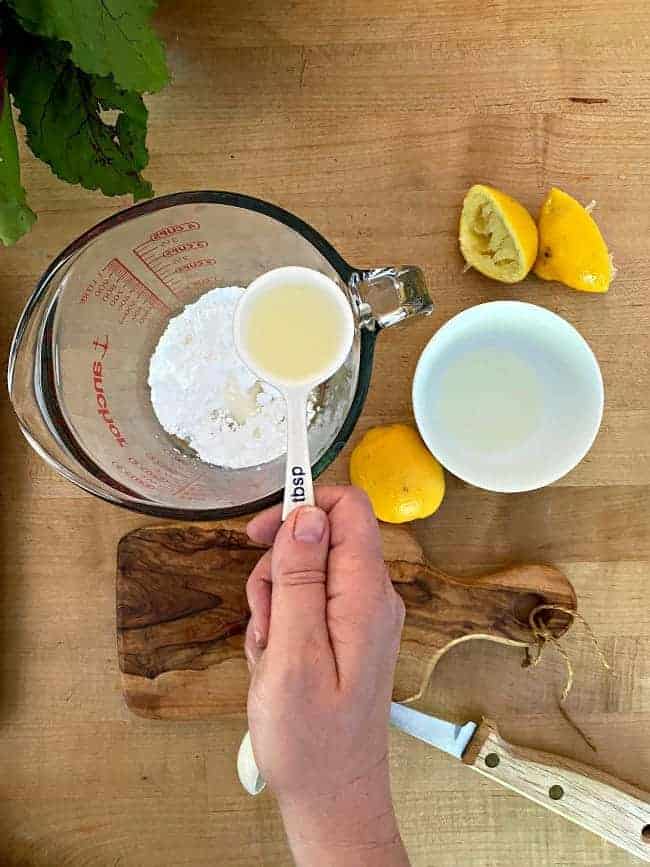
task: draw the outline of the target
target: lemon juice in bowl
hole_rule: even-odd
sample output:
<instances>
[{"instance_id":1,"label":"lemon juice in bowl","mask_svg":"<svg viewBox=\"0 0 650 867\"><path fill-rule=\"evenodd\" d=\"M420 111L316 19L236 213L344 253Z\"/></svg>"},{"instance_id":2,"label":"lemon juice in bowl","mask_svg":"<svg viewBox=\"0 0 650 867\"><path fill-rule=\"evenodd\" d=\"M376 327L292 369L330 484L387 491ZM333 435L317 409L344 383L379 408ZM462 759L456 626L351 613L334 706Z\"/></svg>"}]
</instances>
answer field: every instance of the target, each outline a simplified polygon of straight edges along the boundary
<instances>
[{"instance_id":1,"label":"lemon juice in bowl","mask_svg":"<svg viewBox=\"0 0 650 867\"><path fill-rule=\"evenodd\" d=\"M492 344L470 351L452 361L441 377L435 412L450 436L474 451L488 453L519 446L532 434L539 423L542 411L542 389L539 377L532 365L515 352Z\"/></svg>"},{"instance_id":2,"label":"lemon juice in bowl","mask_svg":"<svg viewBox=\"0 0 650 867\"><path fill-rule=\"evenodd\" d=\"M414 413L420 433L429 450L447 470L471 485L495 492L519 492L533 490L554 482L574 468L589 451L601 423L605 394L598 362L586 341L570 323L540 306L516 301L497 301L470 307L447 322L429 341L418 362L412 392Z\"/></svg>"}]
</instances>

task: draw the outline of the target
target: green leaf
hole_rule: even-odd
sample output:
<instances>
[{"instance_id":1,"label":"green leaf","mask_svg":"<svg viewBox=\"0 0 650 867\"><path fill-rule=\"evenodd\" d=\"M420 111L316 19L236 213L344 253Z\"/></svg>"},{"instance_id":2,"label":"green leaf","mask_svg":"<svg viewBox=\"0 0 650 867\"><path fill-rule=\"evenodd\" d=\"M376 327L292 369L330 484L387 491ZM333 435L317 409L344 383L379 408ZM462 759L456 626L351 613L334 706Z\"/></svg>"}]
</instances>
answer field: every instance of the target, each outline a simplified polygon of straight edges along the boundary
<instances>
[{"instance_id":1,"label":"green leaf","mask_svg":"<svg viewBox=\"0 0 650 867\"><path fill-rule=\"evenodd\" d=\"M26 204L26 195L20 181L20 166L16 135L13 120L11 103L6 87L2 94L2 106L0 118L0 240L6 246L13 244L29 230L36 220L36 216Z\"/></svg>"},{"instance_id":2,"label":"green leaf","mask_svg":"<svg viewBox=\"0 0 650 867\"><path fill-rule=\"evenodd\" d=\"M132 194L135 200L153 195L151 185L139 174L149 161L145 143L148 112L140 95L120 89L112 79L89 75L72 64L65 44L26 35L15 35L12 45L13 55L9 68L9 83L21 120L27 131L27 140L34 154L46 162L60 178L71 183L78 183L89 189L100 189L107 195Z\"/></svg>"},{"instance_id":3,"label":"green leaf","mask_svg":"<svg viewBox=\"0 0 650 867\"><path fill-rule=\"evenodd\" d=\"M123 88L140 92L160 90L169 80L163 45L154 32L149 22L158 0L8 0L24 28L34 34L68 42L71 47L71 58L83 71L100 76L112 75L117 83Z\"/></svg>"}]
</instances>

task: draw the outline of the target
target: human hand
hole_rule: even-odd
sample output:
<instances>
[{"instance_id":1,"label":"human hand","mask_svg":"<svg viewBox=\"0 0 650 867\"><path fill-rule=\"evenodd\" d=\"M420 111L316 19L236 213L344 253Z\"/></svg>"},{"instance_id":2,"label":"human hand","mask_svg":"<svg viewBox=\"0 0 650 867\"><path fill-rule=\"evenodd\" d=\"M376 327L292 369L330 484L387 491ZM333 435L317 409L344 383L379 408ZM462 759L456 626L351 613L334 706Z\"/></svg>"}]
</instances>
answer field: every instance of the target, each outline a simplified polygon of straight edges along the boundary
<instances>
[{"instance_id":1,"label":"human hand","mask_svg":"<svg viewBox=\"0 0 650 867\"><path fill-rule=\"evenodd\" d=\"M293 512L282 526L280 508L271 509L251 520L247 531L253 540L274 547L263 555L248 580L247 591L251 614L245 645L252 676L248 702L248 717L256 763L278 799L294 855L300 865L407 865L391 803L388 763L388 721L394 671L404 614L403 602L393 588L384 563L378 526L365 494L353 487L324 487L316 490L317 507L304 507Z\"/></svg>"}]
</instances>

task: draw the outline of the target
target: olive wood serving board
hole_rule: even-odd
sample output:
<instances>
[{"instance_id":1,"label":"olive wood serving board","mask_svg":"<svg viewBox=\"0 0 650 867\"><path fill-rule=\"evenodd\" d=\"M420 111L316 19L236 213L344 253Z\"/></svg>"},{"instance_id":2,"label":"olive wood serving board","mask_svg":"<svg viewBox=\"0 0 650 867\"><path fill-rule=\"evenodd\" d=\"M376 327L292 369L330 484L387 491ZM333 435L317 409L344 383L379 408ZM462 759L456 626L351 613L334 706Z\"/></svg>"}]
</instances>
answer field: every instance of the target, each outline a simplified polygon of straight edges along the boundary
<instances>
[{"instance_id":1,"label":"olive wood serving board","mask_svg":"<svg viewBox=\"0 0 650 867\"><path fill-rule=\"evenodd\" d=\"M244 712L249 679L243 651L244 634L249 615L244 583L262 550L248 540L241 520L216 524L170 524L139 529L124 536L119 543L117 561L117 642L124 697L129 708L141 716L164 719L211 719ZM384 551L391 577L406 606L406 616L395 680L394 699L401 702L420 696L442 654L459 641L481 638L522 646L535 643L527 618L536 605L544 603L575 610L577 605L574 589L563 573L548 565L515 565L472 579L453 578L426 564L420 546L404 527L383 527ZM563 612L547 612L546 624L558 637L568 629L571 618Z\"/></svg>"}]
</instances>

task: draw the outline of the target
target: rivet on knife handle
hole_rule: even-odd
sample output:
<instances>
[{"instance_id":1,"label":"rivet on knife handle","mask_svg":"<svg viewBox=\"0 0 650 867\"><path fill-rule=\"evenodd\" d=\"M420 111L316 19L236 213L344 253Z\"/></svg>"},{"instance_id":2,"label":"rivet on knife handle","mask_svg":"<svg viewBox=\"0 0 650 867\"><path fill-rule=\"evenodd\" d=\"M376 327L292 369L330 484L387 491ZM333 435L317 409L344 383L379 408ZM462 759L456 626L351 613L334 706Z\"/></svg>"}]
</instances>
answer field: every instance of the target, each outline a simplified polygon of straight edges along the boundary
<instances>
[{"instance_id":1,"label":"rivet on knife handle","mask_svg":"<svg viewBox=\"0 0 650 867\"><path fill-rule=\"evenodd\" d=\"M588 830L597 834L650 864L650 794L621 781L599 770L560 756L512 745L502 739L494 726L488 721L483 721L463 756L463 762L485 775L531 800L548 808Z\"/></svg>"}]
</instances>

